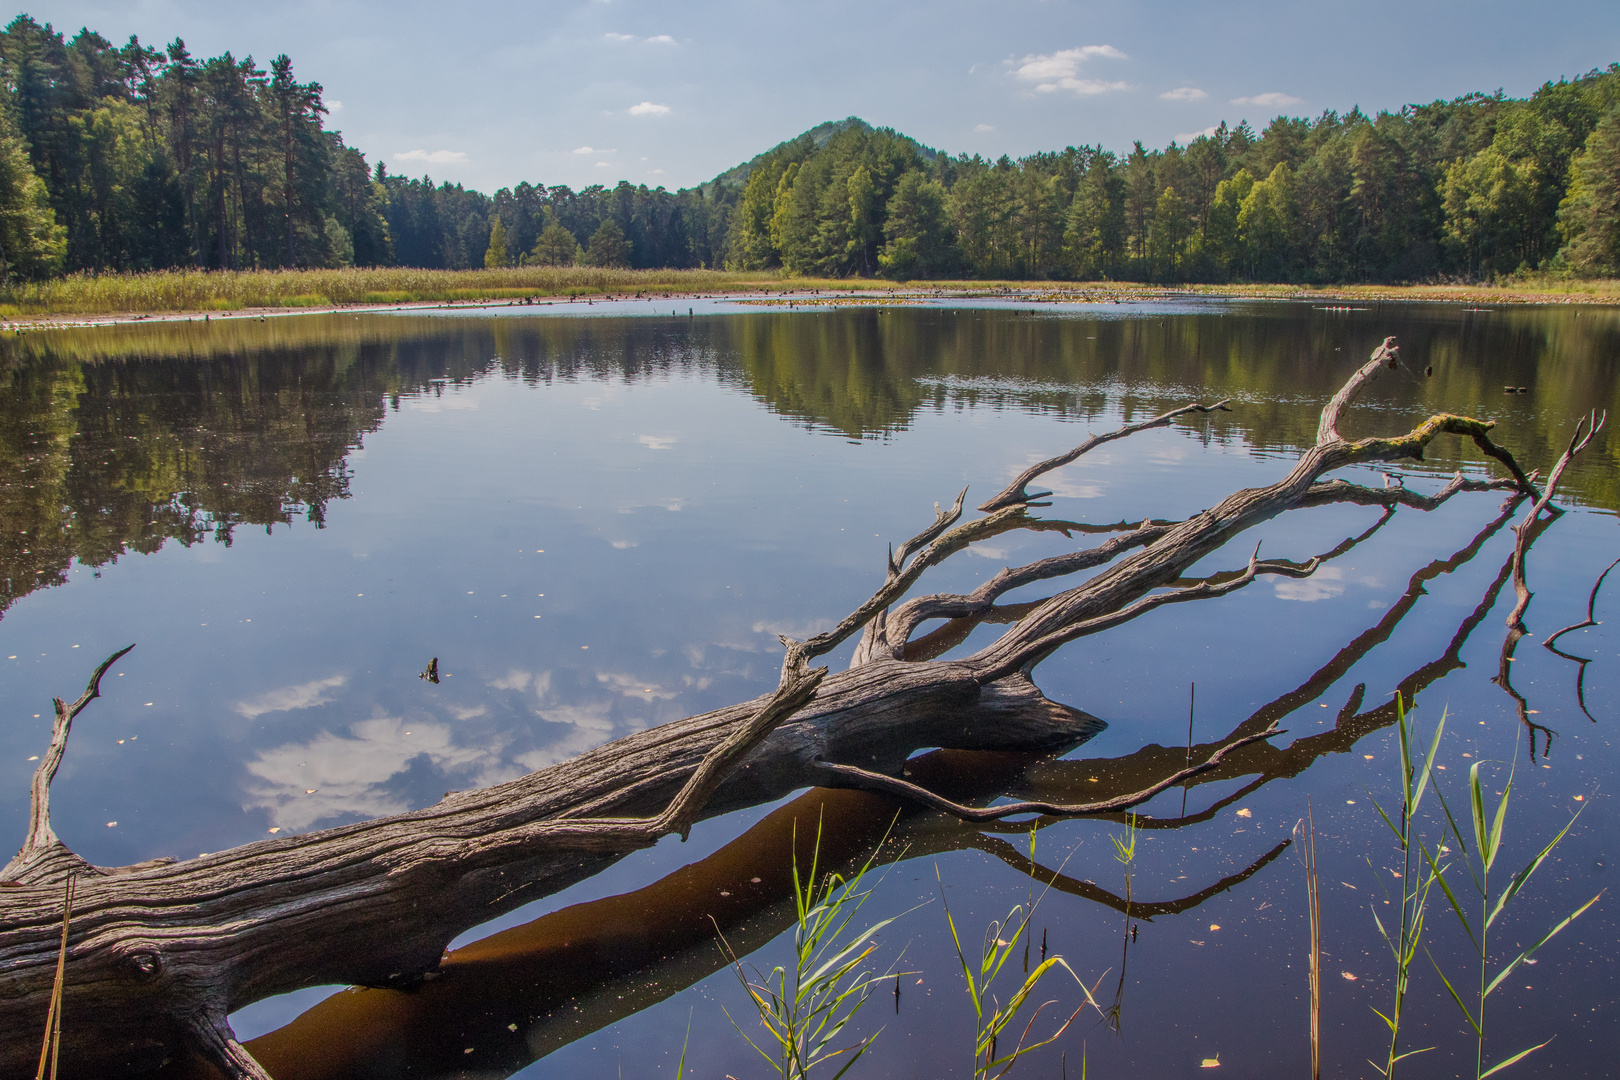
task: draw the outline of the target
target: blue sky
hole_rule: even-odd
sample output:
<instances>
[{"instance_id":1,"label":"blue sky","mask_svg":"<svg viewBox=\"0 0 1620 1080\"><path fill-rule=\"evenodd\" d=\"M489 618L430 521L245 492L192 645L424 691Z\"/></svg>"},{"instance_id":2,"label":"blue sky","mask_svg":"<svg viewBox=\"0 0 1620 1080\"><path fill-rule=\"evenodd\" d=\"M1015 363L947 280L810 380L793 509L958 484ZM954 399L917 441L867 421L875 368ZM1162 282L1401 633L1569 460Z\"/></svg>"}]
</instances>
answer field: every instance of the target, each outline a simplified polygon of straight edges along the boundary
<instances>
[{"instance_id":1,"label":"blue sky","mask_svg":"<svg viewBox=\"0 0 1620 1080\"><path fill-rule=\"evenodd\" d=\"M1543 81L1620 61L1620 5L1613 0L1419 0L1336 3L1272 0L1125 2L1121 0L870 0L858 1L485 0L303 1L99 0L34 4L28 13L70 33L85 24L120 43L133 33L155 46L183 36L194 55L251 54L262 66L280 51L292 56L298 77L321 82L345 140L395 171L461 182L488 192L525 180L578 187L621 180L675 188L700 182L821 121L857 115L949 152L1020 155L1082 142L1125 151L1134 138L1157 147L1217 124L1359 106L1369 111L1481 90L1525 95Z\"/></svg>"}]
</instances>

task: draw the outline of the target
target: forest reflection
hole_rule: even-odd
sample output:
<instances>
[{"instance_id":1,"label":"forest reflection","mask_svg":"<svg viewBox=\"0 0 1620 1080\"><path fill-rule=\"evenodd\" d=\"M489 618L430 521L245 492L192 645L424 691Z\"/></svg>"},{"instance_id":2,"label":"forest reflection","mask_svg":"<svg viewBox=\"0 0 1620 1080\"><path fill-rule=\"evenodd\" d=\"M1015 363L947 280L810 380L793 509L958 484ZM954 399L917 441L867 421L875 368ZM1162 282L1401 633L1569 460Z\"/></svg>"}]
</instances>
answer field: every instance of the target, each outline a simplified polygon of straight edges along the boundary
<instances>
[{"instance_id":1,"label":"forest reflection","mask_svg":"<svg viewBox=\"0 0 1620 1080\"><path fill-rule=\"evenodd\" d=\"M1330 396L1350 362L1389 332L1399 336L1409 369L1433 373L1423 384L1375 387L1366 404L1405 416L1437 407L1512 420L1512 448L1524 460L1549 460L1563 447L1568 420L1596 404L1620 413L1620 312L1517 308L1481 312L1403 304L1365 313L1312 312L1297 304L1183 305L1172 313L1123 305L1104 318L1077 307L1058 315L1006 309L896 308L675 318L445 317L377 315L154 323L34 332L0 339L0 612L35 589L62 583L73 562L97 568L130 551L153 552L168 542L230 541L235 529L324 521L332 501L349 497L347 457L406 398L493 376L544 384L556 380L646 380L698 374L746 392L790 422L854 439L881 438L906 428L919 411L974 407L1031 409L1085 423L1120 411L1126 421L1201 397L1233 397L1235 410L1196 421L1204 439L1283 452L1303 447L1315 436L1308 403ZM1563 494L1572 504L1620 503L1620 445L1611 440L1587 454L1565 480ZM1439 445L1428 466L1449 471L1470 460L1468 447Z\"/></svg>"}]
</instances>

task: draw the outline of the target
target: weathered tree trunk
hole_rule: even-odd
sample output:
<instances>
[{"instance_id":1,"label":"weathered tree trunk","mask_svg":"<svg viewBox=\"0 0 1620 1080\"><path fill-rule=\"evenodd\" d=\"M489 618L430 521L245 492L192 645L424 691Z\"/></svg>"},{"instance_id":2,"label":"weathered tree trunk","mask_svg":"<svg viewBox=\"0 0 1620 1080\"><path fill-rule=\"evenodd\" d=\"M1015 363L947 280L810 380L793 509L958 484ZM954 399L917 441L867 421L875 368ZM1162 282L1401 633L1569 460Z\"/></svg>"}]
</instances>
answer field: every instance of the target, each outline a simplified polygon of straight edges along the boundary
<instances>
[{"instance_id":1,"label":"weathered tree trunk","mask_svg":"<svg viewBox=\"0 0 1620 1080\"><path fill-rule=\"evenodd\" d=\"M929 793L898 778L907 757L922 747L1046 751L1070 748L1099 730L1099 721L1043 697L1028 676L1034 666L1064 643L1127 621L1163 604L1221 596L1265 574L1308 575L1318 565L1248 560L1240 571L1185 585L1186 570L1252 526L1292 508L1338 502L1429 509L1462 490L1504 489L1540 499L1532 479L1488 435L1490 424L1442 413L1402 436L1347 441L1336 427L1356 392L1398 358L1390 338L1325 407L1318 441L1277 484L1235 492L1184 523L1145 523L1093 548L1004 571L971 595L920 597L890 611L926 569L976 540L1041 524L1028 517L1026 484L1108 437L1037 467L986 504L987 516L956 526L963 498L893 556L882 588L835 629L804 642L789 641L779 688L764 698L642 732L502 785L454 795L424 810L185 860L111 869L93 867L69 851L50 830L47 795L74 717L94 698L105 664L72 707L58 701L54 740L36 775L29 839L0 878L0 1042L0 1076L33 1068L56 977L66 880L76 883L62 993L62 1075L104 1077L142 1073L181 1053L200 1053L231 1077L266 1075L229 1032L228 1012L273 994L330 982L405 988L433 975L448 941L467 928L590 876L617 859L705 816L767 801L818 783L882 786L921 799ZM1443 432L1466 436L1507 467L1512 478L1488 483L1457 478L1435 497L1320 479L1347 464L1420 458L1427 443ZM961 660L906 660L911 633L926 620L982 618L1009 588L1091 568L1123 554L1109 569L1031 608L988 648ZM1082 813L1118 810L1214 767L1235 749L1276 732L1272 726L1240 734L1148 788L1087 805L1039 805L1048 812ZM864 634L852 669L835 674L807 665L859 632ZM1128 433L1221 405L1183 408L1115 434Z\"/></svg>"}]
</instances>

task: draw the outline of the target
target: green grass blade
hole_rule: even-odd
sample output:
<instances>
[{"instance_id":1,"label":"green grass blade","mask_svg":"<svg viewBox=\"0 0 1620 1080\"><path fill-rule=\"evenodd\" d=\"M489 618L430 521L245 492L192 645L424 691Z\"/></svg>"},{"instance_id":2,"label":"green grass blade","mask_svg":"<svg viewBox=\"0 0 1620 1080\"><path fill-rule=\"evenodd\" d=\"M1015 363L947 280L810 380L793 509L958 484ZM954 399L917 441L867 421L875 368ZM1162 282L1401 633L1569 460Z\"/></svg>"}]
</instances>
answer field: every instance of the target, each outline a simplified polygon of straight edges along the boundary
<instances>
[{"instance_id":1,"label":"green grass blade","mask_svg":"<svg viewBox=\"0 0 1620 1080\"><path fill-rule=\"evenodd\" d=\"M1437 781L1434 788L1435 794L1441 805L1452 834L1456 841L1463 858L1463 863L1473 880L1476 891L1483 891L1483 884L1479 876L1475 871L1471 860L1467 858L1469 848L1442 789Z\"/></svg>"},{"instance_id":2,"label":"green grass blade","mask_svg":"<svg viewBox=\"0 0 1620 1080\"><path fill-rule=\"evenodd\" d=\"M1487 842L1487 847L1482 853L1482 861L1487 874L1494 864L1495 859L1500 850L1507 809L1513 784L1513 773L1510 769L1510 775L1498 804Z\"/></svg>"},{"instance_id":3,"label":"green grass blade","mask_svg":"<svg viewBox=\"0 0 1620 1080\"><path fill-rule=\"evenodd\" d=\"M1443 711L1423 766L1416 791L1409 805L1408 817L1415 816L1425 791L1433 774L1433 764L1438 752L1447 714Z\"/></svg>"},{"instance_id":4,"label":"green grass blade","mask_svg":"<svg viewBox=\"0 0 1620 1080\"><path fill-rule=\"evenodd\" d=\"M1399 841L1404 839L1402 832L1393 822L1376 799L1372 796L1370 792L1367 792L1367 797L1384 822Z\"/></svg>"},{"instance_id":5,"label":"green grass blade","mask_svg":"<svg viewBox=\"0 0 1620 1080\"><path fill-rule=\"evenodd\" d=\"M1456 1004L1463 1013L1470 1026L1479 1037L1483 1038L1484 1032L1468 1007L1444 974L1426 946L1424 950L1432 965Z\"/></svg>"},{"instance_id":6,"label":"green grass blade","mask_svg":"<svg viewBox=\"0 0 1620 1080\"><path fill-rule=\"evenodd\" d=\"M693 1012L689 1009L689 1019L685 1035L683 1039L683 1048L678 1063L676 1080L683 1080L684 1071L689 1043L691 1021Z\"/></svg>"},{"instance_id":7,"label":"green grass blade","mask_svg":"<svg viewBox=\"0 0 1620 1080\"><path fill-rule=\"evenodd\" d=\"M1527 883L1531 876L1568 832L1580 815L1581 810L1577 810L1565 827L1517 874L1512 878L1494 906L1486 922L1487 929L1509 902Z\"/></svg>"},{"instance_id":8,"label":"green grass blade","mask_svg":"<svg viewBox=\"0 0 1620 1080\"><path fill-rule=\"evenodd\" d=\"M1529 1048L1503 1061L1480 1074L1479 1080L1483 1080L1497 1072L1521 1060L1530 1054L1548 1045L1553 1039L1549 1039L1545 1042Z\"/></svg>"},{"instance_id":9,"label":"green grass blade","mask_svg":"<svg viewBox=\"0 0 1620 1080\"><path fill-rule=\"evenodd\" d=\"M1453 912L1467 933L1476 953L1482 953L1482 948L1462 907L1427 846L1420 843L1418 848L1430 867L1432 881L1439 884L1451 907Z\"/></svg>"},{"instance_id":10,"label":"green grass blade","mask_svg":"<svg viewBox=\"0 0 1620 1080\"><path fill-rule=\"evenodd\" d=\"M1601 899L1602 891L1585 904L1555 926L1537 942L1518 956L1491 981L1484 992L1486 997L1521 964L1532 957L1539 948L1546 944L1549 940Z\"/></svg>"},{"instance_id":11,"label":"green grass blade","mask_svg":"<svg viewBox=\"0 0 1620 1080\"><path fill-rule=\"evenodd\" d=\"M1483 855L1487 848L1487 842L1482 782L1478 771L1485 762L1477 760L1470 769L1469 784L1472 820L1477 850Z\"/></svg>"},{"instance_id":12,"label":"green grass blade","mask_svg":"<svg viewBox=\"0 0 1620 1080\"><path fill-rule=\"evenodd\" d=\"M1398 725L1399 764L1401 781L1401 790L1404 806L1410 806L1412 791L1411 782L1412 770L1406 709L1401 695L1398 691L1395 696L1396 700Z\"/></svg>"}]
</instances>

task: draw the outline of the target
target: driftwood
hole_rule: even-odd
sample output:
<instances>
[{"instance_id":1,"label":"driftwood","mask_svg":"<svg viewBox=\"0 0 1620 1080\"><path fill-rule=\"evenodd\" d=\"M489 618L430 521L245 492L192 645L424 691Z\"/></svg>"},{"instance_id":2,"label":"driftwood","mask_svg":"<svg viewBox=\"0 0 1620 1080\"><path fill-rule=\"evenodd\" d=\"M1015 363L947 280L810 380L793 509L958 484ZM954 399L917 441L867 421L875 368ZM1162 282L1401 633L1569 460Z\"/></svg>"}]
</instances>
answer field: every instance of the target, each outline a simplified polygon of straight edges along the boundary
<instances>
[{"instance_id":1,"label":"driftwood","mask_svg":"<svg viewBox=\"0 0 1620 1080\"><path fill-rule=\"evenodd\" d=\"M268 1075L229 1030L228 1013L270 995L332 982L405 989L435 977L447 942L465 929L594 874L614 860L711 816L817 784L891 785L919 748L1047 752L1072 748L1098 730L1099 721L1045 698L1029 678L1034 666L1063 645L1170 604L1222 596L1266 574L1308 575L1318 566L1248 558L1240 570L1188 584L1186 571L1251 527L1291 509L1337 503L1429 509L1460 492L1498 489L1540 501L1534 478L1489 437L1489 422L1437 414L1403 435L1348 440L1338 433L1343 414L1366 384L1399 359L1388 338L1324 409L1317 441L1272 485L1238 491L1185 522L1144 522L1093 548L1003 571L971 595L919 597L894 609L927 569L973 542L1015 529L1044 527L1028 514L1037 466L986 503L986 516L958 525L963 498L891 558L882 587L831 631L802 642L788 640L778 689L764 698L642 732L502 785L453 795L423 810L299 836L264 841L195 859L101 869L72 853L50 829L48 794L75 716L95 697L110 657L72 707L58 701L52 743L35 776L30 832L0 877L0 1075L20 1075L35 1063L61 949L63 885L76 878L62 997L62 1075L104 1077L148 1072L171 1060L196 1057L230 1078ZM1321 478L1348 465L1422 458L1425 447L1442 433L1467 437L1511 474L1493 483L1458 478L1433 498ZM1094 577L1023 610L996 641L965 659L919 661L907 647L927 619L986 620L1009 589L1112 562ZM1278 732L1273 722L1174 770L1184 780L1224 766ZM1064 812L1111 811L1142 803L1164 787L1160 779L1094 807L1046 804ZM853 667L835 674L809 663L862 633ZM1168 423L1196 405L1116 433ZM1077 458L1084 447L1043 464L1048 469Z\"/></svg>"},{"instance_id":2,"label":"driftwood","mask_svg":"<svg viewBox=\"0 0 1620 1080\"><path fill-rule=\"evenodd\" d=\"M1047 815L1015 826L967 824L907 796L816 788L776 811L714 854L637 891L577 904L449 952L434 978L409 992L359 988L327 998L288 1025L245 1044L278 1080L341 1080L362 1075L408 1075L426 1080L507 1076L561 1047L680 992L724 966L712 934L716 923L739 954L767 943L792 924L790 864L808 854L793 838L819 831L821 865L860 864L876 850L877 861L925 858L939 852L975 848L1064 893L1128 915L1139 926L1194 907L1266 869L1289 842L1256 853L1245 868L1167 899L1124 896L1031 862L1025 849L990 833L1045 827L1061 819ZM1055 760L1035 753L936 751L908 761L906 773L915 784L960 804L984 804L1006 793L1058 804L1149 789L1184 766L1184 748L1150 745L1123 757ZM1361 740L1396 723L1392 699L1361 711L1365 687L1358 686L1330 728L1295 740L1284 749L1252 741L1188 783L1222 783L1226 791L1208 806L1168 818L1134 813L1136 827L1163 831L1208 822L1270 782L1297 777L1324 755L1347 753ZM1505 526L1521 498L1515 497L1462 550L1419 569L1396 602L1303 683L1257 709L1228 734L1185 752L1200 757L1316 703L1426 598L1430 583L1467 565ZM1491 609L1509 577L1511 562L1503 567L1438 658L1411 658L1415 668L1398 686L1405 701L1461 665L1460 651ZM1381 522L1334 551L1346 550L1383 526ZM163 1074L176 1079L191 1075L178 1067ZM1070 947L1061 932L1053 946Z\"/></svg>"}]
</instances>

